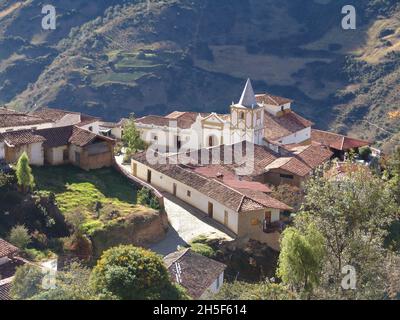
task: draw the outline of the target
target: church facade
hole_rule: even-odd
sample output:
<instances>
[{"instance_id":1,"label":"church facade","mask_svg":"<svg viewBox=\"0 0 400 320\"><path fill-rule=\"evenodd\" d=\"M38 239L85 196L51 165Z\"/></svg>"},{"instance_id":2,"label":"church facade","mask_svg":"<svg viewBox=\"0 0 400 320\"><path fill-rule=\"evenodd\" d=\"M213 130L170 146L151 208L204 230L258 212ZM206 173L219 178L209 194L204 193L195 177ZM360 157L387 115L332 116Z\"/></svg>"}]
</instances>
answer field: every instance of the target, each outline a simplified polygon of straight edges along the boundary
<instances>
[{"instance_id":1,"label":"church facade","mask_svg":"<svg viewBox=\"0 0 400 320\"><path fill-rule=\"evenodd\" d=\"M267 94L255 94L250 79L248 79L239 102L231 105L229 114L185 112L176 111L164 116L149 115L136 120L137 128L141 131L143 140L168 153L180 152L182 148L188 150L194 150L222 145L230 145L244 141L260 145L274 146L278 145L305 144L310 143L312 123L294 112L291 108L292 100Z\"/></svg>"}]
</instances>

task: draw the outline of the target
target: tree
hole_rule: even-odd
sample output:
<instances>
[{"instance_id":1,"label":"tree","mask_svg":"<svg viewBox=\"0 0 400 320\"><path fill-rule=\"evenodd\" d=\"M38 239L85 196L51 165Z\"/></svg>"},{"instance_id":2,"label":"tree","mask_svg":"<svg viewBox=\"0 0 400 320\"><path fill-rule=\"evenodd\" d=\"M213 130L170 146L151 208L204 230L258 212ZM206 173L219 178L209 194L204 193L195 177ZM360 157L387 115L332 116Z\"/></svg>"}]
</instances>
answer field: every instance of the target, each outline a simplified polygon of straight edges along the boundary
<instances>
[{"instance_id":1,"label":"tree","mask_svg":"<svg viewBox=\"0 0 400 320\"><path fill-rule=\"evenodd\" d=\"M182 292L173 285L170 279L169 274L165 266L161 257L150 251L129 245L115 247L105 251L91 274L91 283L96 293L103 295L112 296L124 300L137 300L142 299L147 300L170 299L178 299L183 298Z\"/></svg>"},{"instance_id":2,"label":"tree","mask_svg":"<svg viewBox=\"0 0 400 320\"><path fill-rule=\"evenodd\" d=\"M92 288L88 285L91 271L77 262L73 262L62 271L57 273L55 284L55 288L47 290L43 290L30 298L34 300L97 300L101 298L100 296L95 294Z\"/></svg>"},{"instance_id":3,"label":"tree","mask_svg":"<svg viewBox=\"0 0 400 320\"><path fill-rule=\"evenodd\" d=\"M383 243L386 236L388 227L392 224L399 209L386 182L369 172L366 168L360 166L339 179L334 179L318 175L309 179L305 189L305 200L301 211L295 219L296 228L306 231L308 224L314 224L325 240L326 255L324 260L323 277L321 284L318 289L321 297L330 298L361 298L365 299L374 298L382 298L385 293L385 275L383 271L385 267L386 253ZM344 275L342 274L343 268L348 265L355 268L357 277L357 290L343 290L341 285Z\"/></svg>"},{"instance_id":4,"label":"tree","mask_svg":"<svg viewBox=\"0 0 400 320\"><path fill-rule=\"evenodd\" d=\"M23 300L27 299L34 300L97 300L101 298L105 298L109 299L113 297L103 297L96 295L89 285L90 269L87 268L76 262L73 262L62 271L58 271L56 274L56 281L54 281L54 288L47 288L43 285L45 281L46 272L42 272L41 268L36 266L27 264L17 269L17 271L13 280L11 291L11 298L18 300Z\"/></svg>"},{"instance_id":5,"label":"tree","mask_svg":"<svg viewBox=\"0 0 400 320\"><path fill-rule=\"evenodd\" d=\"M9 241L16 246L22 250L26 248L31 241L31 237L28 230L25 226L21 225L17 225L11 229L9 237Z\"/></svg>"},{"instance_id":6,"label":"tree","mask_svg":"<svg viewBox=\"0 0 400 320\"><path fill-rule=\"evenodd\" d=\"M160 205L158 200L157 197L154 196L148 188L143 187L143 188L138 191L137 196L137 203L142 205L147 206L156 210L158 210L160 209Z\"/></svg>"},{"instance_id":7,"label":"tree","mask_svg":"<svg viewBox=\"0 0 400 320\"><path fill-rule=\"evenodd\" d=\"M9 174L4 173L0 171L0 190L4 188L5 189L11 186L13 182L13 176Z\"/></svg>"},{"instance_id":8,"label":"tree","mask_svg":"<svg viewBox=\"0 0 400 320\"><path fill-rule=\"evenodd\" d=\"M126 153L128 154L136 152L146 150L147 146L146 142L141 138L139 130L136 128L135 121L135 117L131 116L127 122L125 124L123 130L122 141L124 146L127 150Z\"/></svg>"},{"instance_id":9,"label":"tree","mask_svg":"<svg viewBox=\"0 0 400 320\"><path fill-rule=\"evenodd\" d=\"M41 287L44 275L38 267L30 264L25 264L17 269L11 286L10 295L13 299L18 300L22 300L29 299L35 295L40 293L42 289Z\"/></svg>"},{"instance_id":10,"label":"tree","mask_svg":"<svg viewBox=\"0 0 400 320\"><path fill-rule=\"evenodd\" d=\"M225 283L222 287L219 292L212 297L212 299L219 300L292 300L297 299L296 294L290 290L285 286L281 284L270 283L269 281L265 281L258 283L249 283L237 281L230 283Z\"/></svg>"},{"instance_id":11,"label":"tree","mask_svg":"<svg viewBox=\"0 0 400 320\"><path fill-rule=\"evenodd\" d=\"M29 189L34 187L34 178L32 174L32 171L29 165L29 158L26 153L25 151L20 157L17 163L16 173L18 184L22 190L23 192L27 192Z\"/></svg>"},{"instance_id":12,"label":"tree","mask_svg":"<svg viewBox=\"0 0 400 320\"><path fill-rule=\"evenodd\" d=\"M372 153L372 150L368 147L361 147L359 150L359 155L363 160L367 161L369 160Z\"/></svg>"},{"instance_id":13,"label":"tree","mask_svg":"<svg viewBox=\"0 0 400 320\"><path fill-rule=\"evenodd\" d=\"M394 150L394 151L390 156L388 160L387 167L387 169L384 176L388 181L391 189L398 205L400 206L400 147L399 147Z\"/></svg>"},{"instance_id":14,"label":"tree","mask_svg":"<svg viewBox=\"0 0 400 320\"><path fill-rule=\"evenodd\" d=\"M295 209L299 209L303 200L304 195L303 194L302 190L298 187L287 184L281 184L280 186L274 187L271 196L278 200L279 200Z\"/></svg>"},{"instance_id":15,"label":"tree","mask_svg":"<svg viewBox=\"0 0 400 320\"><path fill-rule=\"evenodd\" d=\"M326 240L313 224L309 224L304 233L293 227L287 228L283 233L278 267L277 272L277 276L281 278L284 284L294 288L297 292L306 294L310 297L314 288L319 285L322 269L325 250L324 244Z\"/></svg>"}]
</instances>

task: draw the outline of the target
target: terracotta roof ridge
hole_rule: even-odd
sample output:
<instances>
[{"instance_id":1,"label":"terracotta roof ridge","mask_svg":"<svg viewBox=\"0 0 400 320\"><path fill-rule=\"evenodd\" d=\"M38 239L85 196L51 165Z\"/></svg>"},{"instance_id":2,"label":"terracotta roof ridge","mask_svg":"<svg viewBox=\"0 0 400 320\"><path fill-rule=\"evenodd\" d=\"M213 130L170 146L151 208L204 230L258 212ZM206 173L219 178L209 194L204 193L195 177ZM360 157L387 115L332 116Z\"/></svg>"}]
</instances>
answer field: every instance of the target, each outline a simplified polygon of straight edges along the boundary
<instances>
[{"instance_id":1,"label":"terracotta roof ridge","mask_svg":"<svg viewBox=\"0 0 400 320\"><path fill-rule=\"evenodd\" d=\"M172 260L170 264L167 265L167 269L168 268L178 261L180 259L185 255L187 254L190 249L191 248L187 248L183 250L182 251L176 258Z\"/></svg>"},{"instance_id":2,"label":"terracotta roof ridge","mask_svg":"<svg viewBox=\"0 0 400 320\"><path fill-rule=\"evenodd\" d=\"M247 196L242 195L244 196L242 197L240 202L236 211L239 212L240 212L241 208L246 197Z\"/></svg>"}]
</instances>

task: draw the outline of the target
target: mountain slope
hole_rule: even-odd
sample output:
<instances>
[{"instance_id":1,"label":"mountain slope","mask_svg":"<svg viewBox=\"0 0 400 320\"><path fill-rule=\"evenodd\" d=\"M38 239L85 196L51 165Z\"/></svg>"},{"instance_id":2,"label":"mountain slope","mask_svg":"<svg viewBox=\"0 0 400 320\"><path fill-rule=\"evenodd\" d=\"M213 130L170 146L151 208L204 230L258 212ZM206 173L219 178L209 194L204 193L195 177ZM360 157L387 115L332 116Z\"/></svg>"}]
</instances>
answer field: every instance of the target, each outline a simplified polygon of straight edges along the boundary
<instances>
[{"instance_id":1,"label":"mountain slope","mask_svg":"<svg viewBox=\"0 0 400 320\"><path fill-rule=\"evenodd\" d=\"M348 1L336 0L281 1L269 0L224 0L104 1L59 1L57 30L49 32L40 31L40 1L25 1L3 1L0 7L0 46L8 50L0 50L0 100L18 109L30 109L43 105L83 111L110 119L115 119L133 112L139 115L150 113L165 113L176 109L226 112L231 100L238 100L245 78L252 77L256 91L267 91L296 99L296 111L314 120L320 128L331 128L342 133L351 132L362 138L376 138L384 144L400 127L399 119L389 117L388 113L398 108L399 77L400 23L400 10L396 0L366 0L357 5L357 30L341 30L341 9Z\"/></svg>"}]
</instances>

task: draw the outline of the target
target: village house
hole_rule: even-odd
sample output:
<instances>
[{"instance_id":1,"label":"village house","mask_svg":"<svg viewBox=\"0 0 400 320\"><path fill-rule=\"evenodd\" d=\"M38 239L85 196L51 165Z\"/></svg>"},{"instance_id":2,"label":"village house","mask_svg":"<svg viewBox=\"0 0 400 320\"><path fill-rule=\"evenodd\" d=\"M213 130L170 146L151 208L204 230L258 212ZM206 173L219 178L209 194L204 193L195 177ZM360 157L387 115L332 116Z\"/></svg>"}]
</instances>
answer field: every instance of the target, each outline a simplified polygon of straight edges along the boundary
<instances>
[{"instance_id":1,"label":"village house","mask_svg":"<svg viewBox=\"0 0 400 320\"><path fill-rule=\"evenodd\" d=\"M360 148L370 146L371 142L353 138L334 133L318 130L313 128L311 135L313 144L317 144L325 146L329 148L333 153L333 157L342 160L345 158L345 154L352 150L356 151Z\"/></svg>"},{"instance_id":2,"label":"village house","mask_svg":"<svg viewBox=\"0 0 400 320\"><path fill-rule=\"evenodd\" d=\"M208 294L213 294L218 293L222 286L224 281L224 272L227 266L219 262L196 253L189 249L184 249L184 250L172 253L164 257L164 262L173 281L185 288L190 297L194 299L202 299L206 298Z\"/></svg>"},{"instance_id":3,"label":"village house","mask_svg":"<svg viewBox=\"0 0 400 320\"><path fill-rule=\"evenodd\" d=\"M11 132L9 131L29 130L33 130L53 127L55 122L48 120L28 114L15 111L2 107L0 107L0 133ZM1 155L1 148L0 153Z\"/></svg>"},{"instance_id":4,"label":"village house","mask_svg":"<svg viewBox=\"0 0 400 320\"><path fill-rule=\"evenodd\" d=\"M99 135L103 135L114 139L119 140L122 138L122 129L124 122L125 124L126 119L122 119L118 123L108 122L104 122L99 118L84 114L79 112L75 112L52 108L42 107L30 113L30 115L49 121L53 123L53 127L62 127L74 125L80 128L85 129Z\"/></svg>"},{"instance_id":5,"label":"village house","mask_svg":"<svg viewBox=\"0 0 400 320\"><path fill-rule=\"evenodd\" d=\"M12 281L17 267L21 266L21 265L25 264L25 261L17 256L19 249L6 241L0 238L0 300L10 300L10 296L9 294L11 287Z\"/></svg>"},{"instance_id":6,"label":"village house","mask_svg":"<svg viewBox=\"0 0 400 320\"><path fill-rule=\"evenodd\" d=\"M8 163L15 163L23 152L28 153L30 164L38 166L47 165L57 165L70 163L87 170L113 165L113 150L115 139L122 139L122 127L125 120L121 120L120 123L110 123L101 121L101 119L80 113L43 107L29 113L21 113L5 108L0 108L0 159Z\"/></svg>"},{"instance_id":7,"label":"village house","mask_svg":"<svg viewBox=\"0 0 400 320\"><path fill-rule=\"evenodd\" d=\"M270 196L271 188L261 183L237 178L233 172L225 167L213 165L205 166L185 165L171 162L167 164L155 164L148 161L146 151L132 156L132 175L162 191L166 191L196 208L233 232L237 237L254 239L266 243L278 251L280 233L284 226L282 214L291 211L290 207Z\"/></svg>"},{"instance_id":8,"label":"village house","mask_svg":"<svg viewBox=\"0 0 400 320\"><path fill-rule=\"evenodd\" d=\"M49 165L58 165L70 163L86 170L95 169L113 165L114 149L115 140L75 126L67 126L65 127L55 127L38 130L26 130L7 132L0 134L0 144L3 151L0 155L0 159L4 159L6 163L15 163L24 151L26 152L30 160L30 164L38 166Z\"/></svg>"}]
</instances>

